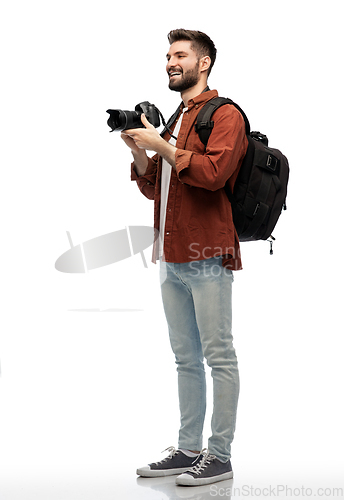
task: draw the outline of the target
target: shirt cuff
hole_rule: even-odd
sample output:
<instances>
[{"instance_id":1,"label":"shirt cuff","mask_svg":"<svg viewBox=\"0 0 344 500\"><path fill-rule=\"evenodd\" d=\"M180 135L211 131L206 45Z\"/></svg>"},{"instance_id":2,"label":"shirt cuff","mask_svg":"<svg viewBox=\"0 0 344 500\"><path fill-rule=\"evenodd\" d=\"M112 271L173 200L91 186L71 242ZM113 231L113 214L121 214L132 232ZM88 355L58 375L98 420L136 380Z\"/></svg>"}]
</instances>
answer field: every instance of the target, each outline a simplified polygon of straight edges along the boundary
<instances>
[{"instance_id":1,"label":"shirt cuff","mask_svg":"<svg viewBox=\"0 0 344 500\"><path fill-rule=\"evenodd\" d=\"M176 171L179 181L183 175L183 171L190 166L191 160L193 153L193 152L185 150L179 149L178 148L175 154L176 167Z\"/></svg>"},{"instance_id":2,"label":"shirt cuff","mask_svg":"<svg viewBox=\"0 0 344 500\"><path fill-rule=\"evenodd\" d=\"M133 181L137 181L141 179L144 179L148 178L151 182L152 178L155 178L156 173L157 163L154 159L150 158L148 158L148 166L144 175L139 176L136 171L135 168L135 164L133 161L131 164L131 180Z\"/></svg>"}]
</instances>

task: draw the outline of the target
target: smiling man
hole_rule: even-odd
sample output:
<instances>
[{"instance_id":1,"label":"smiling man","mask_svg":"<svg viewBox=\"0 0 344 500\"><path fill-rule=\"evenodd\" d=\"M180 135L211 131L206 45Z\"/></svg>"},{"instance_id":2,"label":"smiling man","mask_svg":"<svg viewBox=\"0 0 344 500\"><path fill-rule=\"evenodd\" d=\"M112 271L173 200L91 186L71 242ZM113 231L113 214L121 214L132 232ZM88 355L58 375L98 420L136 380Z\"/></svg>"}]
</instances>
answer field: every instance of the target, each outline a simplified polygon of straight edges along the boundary
<instances>
[{"instance_id":1,"label":"smiling man","mask_svg":"<svg viewBox=\"0 0 344 500\"><path fill-rule=\"evenodd\" d=\"M160 258L162 298L169 331L170 343L176 357L180 414L180 424L178 448L170 447L169 457L136 470L139 475L150 477L177 475L176 483L180 485L201 485L231 478L233 474L231 463L231 445L234 435L239 387L238 369L232 334L232 294L233 270L241 269L239 242L233 223L231 207L224 189L227 180L232 189L247 148L244 122L242 116L233 106L225 105L214 112L212 132L205 149L195 129L195 124L199 110L219 93L208 89L207 82L216 57L216 49L211 39L203 32L178 29L170 32L168 38L170 43L166 68L170 89L181 94L182 102L175 115L171 128L173 135L167 130L162 137L142 114L143 128L125 130L121 136L133 154L132 178L146 197L155 201L154 224L161 237L154 243L153 262ZM211 425L212 434L209 438L207 448L203 449L203 427L206 408L206 381L204 367L204 357L211 368L213 383L213 409ZM151 159L145 151L152 151L156 153Z\"/></svg>"}]
</instances>

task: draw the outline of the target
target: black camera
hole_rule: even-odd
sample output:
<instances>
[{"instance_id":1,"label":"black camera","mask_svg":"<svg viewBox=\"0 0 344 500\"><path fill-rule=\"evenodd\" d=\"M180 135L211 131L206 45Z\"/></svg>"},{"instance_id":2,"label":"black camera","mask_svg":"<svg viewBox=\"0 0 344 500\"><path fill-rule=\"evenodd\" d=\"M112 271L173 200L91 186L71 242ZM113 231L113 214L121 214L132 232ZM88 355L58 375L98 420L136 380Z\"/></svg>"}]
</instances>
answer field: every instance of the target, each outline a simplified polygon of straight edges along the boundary
<instances>
[{"instance_id":1,"label":"black camera","mask_svg":"<svg viewBox=\"0 0 344 500\"><path fill-rule=\"evenodd\" d=\"M160 126L160 119L159 115L160 113L156 106L152 104L147 101L142 102L135 106L135 111L131 111L116 109L114 110L110 109L106 111L111 115L108 119L107 123L112 130L109 132L126 130L127 129L144 128L144 127L141 121L141 114L144 113L148 121L156 128Z\"/></svg>"}]
</instances>

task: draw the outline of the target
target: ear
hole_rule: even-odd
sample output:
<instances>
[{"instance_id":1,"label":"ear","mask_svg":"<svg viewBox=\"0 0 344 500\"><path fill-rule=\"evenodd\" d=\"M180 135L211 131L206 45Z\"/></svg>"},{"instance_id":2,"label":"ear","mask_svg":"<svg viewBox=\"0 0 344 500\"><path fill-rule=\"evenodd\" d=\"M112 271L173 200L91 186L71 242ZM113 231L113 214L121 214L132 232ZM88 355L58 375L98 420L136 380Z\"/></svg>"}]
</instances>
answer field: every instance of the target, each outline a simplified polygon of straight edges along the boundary
<instances>
[{"instance_id":1,"label":"ear","mask_svg":"<svg viewBox=\"0 0 344 500\"><path fill-rule=\"evenodd\" d=\"M200 59L199 66L201 72L208 71L211 63L211 59L209 56L205 56Z\"/></svg>"}]
</instances>

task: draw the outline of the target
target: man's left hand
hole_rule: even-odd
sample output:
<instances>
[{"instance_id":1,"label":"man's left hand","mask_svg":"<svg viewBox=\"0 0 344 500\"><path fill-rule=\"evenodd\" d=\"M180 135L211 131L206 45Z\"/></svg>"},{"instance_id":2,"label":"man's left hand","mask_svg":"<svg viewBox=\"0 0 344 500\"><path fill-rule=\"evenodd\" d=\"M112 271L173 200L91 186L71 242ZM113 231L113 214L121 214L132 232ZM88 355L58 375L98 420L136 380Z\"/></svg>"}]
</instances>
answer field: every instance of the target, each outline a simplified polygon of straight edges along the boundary
<instances>
[{"instance_id":1,"label":"man's left hand","mask_svg":"<svg viewBox=\"0 0 344 500\"><path fill-rule=\"evenodd\" d=\"M151 151L154 151L164 158L174 169L176 168L175 155L177 148L173 146L164 140L154 126L149 123L144 114L141 115L141 120L145 128L141 128L125 130L122 133L132 138L138 148Z\"/></svg>"},{"instance_id":2,"label":"man's left hand","mask_svg":"<svg viewBox=\"0 0 344 500\"><path fill-rule=\"evenodd\" d=\"M143 113L141 116L141 121L145 128L141 128L124 130L122 133L127 135L133 139L135 143L138 148L156 152L159 148L159 144L161 145L162 141L165 142L161 137L159 133L154 126L150 124Z\"/></svg>"}]
</instances>

